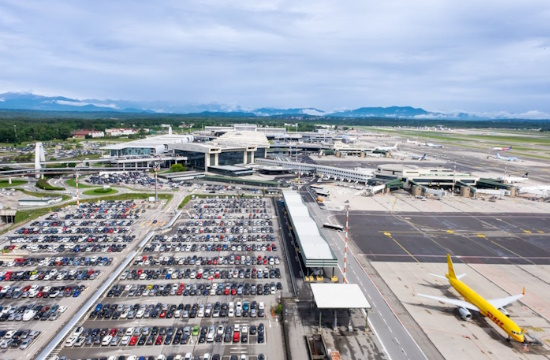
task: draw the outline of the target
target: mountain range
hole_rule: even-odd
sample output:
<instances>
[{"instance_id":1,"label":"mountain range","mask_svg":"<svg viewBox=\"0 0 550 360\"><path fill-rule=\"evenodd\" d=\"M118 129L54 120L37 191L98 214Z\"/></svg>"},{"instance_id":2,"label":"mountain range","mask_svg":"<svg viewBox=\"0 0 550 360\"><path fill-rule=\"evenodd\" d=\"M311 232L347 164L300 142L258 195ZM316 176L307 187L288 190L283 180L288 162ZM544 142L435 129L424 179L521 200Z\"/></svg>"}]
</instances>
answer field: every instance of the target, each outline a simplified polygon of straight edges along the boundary
<instances>
[{"instance_id":1,"label":"mountain range","mask_svg":"<svg viewBox=\"0 0 550 360\"><path fill-rule=\"evenodd\" d=\"M0 110L67 111L96 112L152 113L187 114L202 114L211 116L216 115L261 117L276 116L323 117L358 118L368 118L373 117L382 118L419 119L464 120L519 119L531 119L546 120L550 119L550 114L533 111L519 114L506 112L484 113L450 112L433 111L407 106L375 107L363 107L355 109L329 112L315 108L270 108L266 107L254 109L215 103L178 105L160 101L143 101L80 99L76 99L60 96L45 96L29 93L23 93L7 92L0 95Z\"/></svg>"}]
</instances>

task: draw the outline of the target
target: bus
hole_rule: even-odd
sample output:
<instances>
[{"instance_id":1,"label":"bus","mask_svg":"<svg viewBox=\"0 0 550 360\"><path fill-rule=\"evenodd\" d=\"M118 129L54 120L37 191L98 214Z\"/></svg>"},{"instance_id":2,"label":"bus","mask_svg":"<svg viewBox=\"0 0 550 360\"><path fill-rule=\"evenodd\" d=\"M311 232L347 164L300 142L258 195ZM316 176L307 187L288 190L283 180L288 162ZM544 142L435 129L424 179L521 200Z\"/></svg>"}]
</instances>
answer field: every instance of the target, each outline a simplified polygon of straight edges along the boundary
<instances>
[{"instance_id":1,"label":"bus","mask_svg":"<svg viewBox=\"0 0 550 360\"><path fill-rule=\"evenodd\" d=\"M319 196L329 197L328 196L330 195L329 191L325 190L314 189L315 194Z\"/></svg>"},{"instance_id":2,"label":"bus","mask_svg":"<svg viewBox=\"0 0 550 360\"><path fill-rule=\"evenodd\" d=\"M331 229L339 231L344 231L344 226L333 224L328 223L324 223L323 226L325 228Z\"/></svg>"}]
</instances>

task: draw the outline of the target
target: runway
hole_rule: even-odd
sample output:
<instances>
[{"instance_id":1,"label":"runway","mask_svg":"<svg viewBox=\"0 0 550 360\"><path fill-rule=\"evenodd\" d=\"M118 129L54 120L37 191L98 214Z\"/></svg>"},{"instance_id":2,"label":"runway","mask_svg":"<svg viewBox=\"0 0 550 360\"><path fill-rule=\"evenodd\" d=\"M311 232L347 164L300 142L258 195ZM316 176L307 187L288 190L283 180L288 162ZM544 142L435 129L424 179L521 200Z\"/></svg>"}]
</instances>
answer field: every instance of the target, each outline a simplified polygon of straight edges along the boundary
<instances>
[{"instance_id":1,"label":"runway","mask_svg":"<svg viewBox=\"0 0 550 360\"><path fill-rule=\"evenodd\" d=\"M550 265L550 214L478 214L401 213L359 212L352 212L349 219L350 237L359 248L362 254L372 261L393 262L446 262L445 255L449 253L465 263L489 264ZM345 224L345 214L332 215L341 224Z\"/></svg>"}]
</instances>

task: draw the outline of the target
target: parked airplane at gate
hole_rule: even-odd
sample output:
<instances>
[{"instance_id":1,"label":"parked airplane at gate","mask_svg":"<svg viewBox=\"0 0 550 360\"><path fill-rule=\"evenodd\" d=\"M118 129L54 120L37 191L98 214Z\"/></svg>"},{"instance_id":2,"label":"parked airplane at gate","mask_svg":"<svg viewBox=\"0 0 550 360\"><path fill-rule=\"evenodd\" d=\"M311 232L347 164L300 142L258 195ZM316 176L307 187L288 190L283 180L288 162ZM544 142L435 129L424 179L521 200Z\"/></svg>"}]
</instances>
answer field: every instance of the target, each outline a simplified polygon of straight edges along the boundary
<instances>
[{"instance_id":1,"label":"parked airplane at gate","mask_svg":"<svg viewBox=\"0 0 550 360\"><path fill-rule=\"evenodd\" d=\"M420 161L427 160L426 155L426 153L421 156L417 156L413 155L411 158L414 160L418 160Z\"/></svg>"},{"instance_id":2,"label":"parked airplane at gate","mask_svg":"<svg viewBox=\"0 0 550 360\"><path fill-rule=\"evenodd\" d=\"M425 146L437 148L443 148L443 145L439 144L427 143L425 143Z\"/></svg>"},{"instance_id":3,"label":"parked airplane at gate","mask_svg":"<svg viewBox=\"0 0 550 360\"><path fill-rule=\"evenodd\" d=\"M451 257L447 254L448 273L445 275L451 285L466 301L461 300L422 294L417 295L457 306L461 317L465 320L470 320L472 316L470 311L476 311L488 318L495 323L507 333L510 337L519 342L523 343L525 340L523 331L514 321L510 319L504 307L524 296L525 292L525 287L522 294L515 295L507 297L487 300L459 280L467 274L455 275ZM439 275L429 274L437 277L445 279L445 277Z\"/></svg>"},{"instance_id":4,"label":"parked airplane at gate","mask_svg":"<svg viewBox=\"0 0 550 360\"><path fill-rule=\"evenodd\" d=\"M492 151L505 151L512 150L512 146L510 146L506 148L504 147L496 147L492 148Z\"/></svg>"},{"instance_id":5,"label":"parked airplane at gate","mask_svg":"<svg viewBox=\"0 0 550 360\"><path fill-rule=\"evenodd\" d=\"M394 143L396 144L392 147L376 147L375 150L387 151L396 150L397 150L398 143Z\"/></svg>"},{"instance_id":6,"label":"parked airplane at gate","mask_svg":"<svg viewBox=\"0 0 550 360\"><path fill-rule=\"evenodd\" d=\"M497 153L497 159L507 161L518 161L518 158L516 157L501 157L499 153Z\"/></svg>"}]
</instances>

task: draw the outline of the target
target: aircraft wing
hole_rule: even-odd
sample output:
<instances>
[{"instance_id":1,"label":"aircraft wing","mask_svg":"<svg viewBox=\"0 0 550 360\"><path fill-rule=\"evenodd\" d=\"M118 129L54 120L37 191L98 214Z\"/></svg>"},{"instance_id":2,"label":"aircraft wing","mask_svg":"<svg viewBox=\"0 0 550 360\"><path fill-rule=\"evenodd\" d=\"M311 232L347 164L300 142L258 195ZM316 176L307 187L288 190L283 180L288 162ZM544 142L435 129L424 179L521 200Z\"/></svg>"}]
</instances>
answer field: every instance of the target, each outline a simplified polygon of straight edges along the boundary
<instances>
[{"instance_id":1,"label":"aircraft wing","mask_svg":"<svg viewBox=\"0 0 550 360\"><path fill-rule=\"evenodd\" d=\"M440 297L429 295L422 294L418 294L416 295L439 301L445 303L453 305L475 311L480 311L479 308L472 304L468 302L461 300L448 298L444 297Z\"/></svg>"},{"instance_id":2,"label":"aircraft wing","mask_svg":"<svg viewBox=\"0 0 550 360\"><path fill-rule=\"evenodd\" d=\"M516 295L515 295L503 298L492 299L486 300L493 306L498 309L502 308L513 302L517 301L518 300L524 296L524 294L518 294Z\"/></svg>"}]
</instances>

